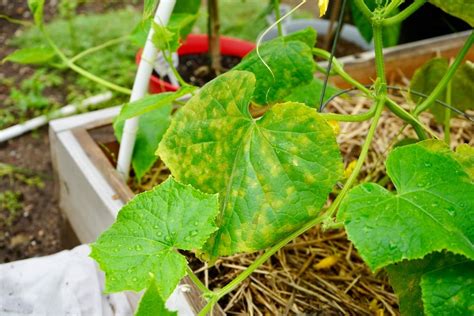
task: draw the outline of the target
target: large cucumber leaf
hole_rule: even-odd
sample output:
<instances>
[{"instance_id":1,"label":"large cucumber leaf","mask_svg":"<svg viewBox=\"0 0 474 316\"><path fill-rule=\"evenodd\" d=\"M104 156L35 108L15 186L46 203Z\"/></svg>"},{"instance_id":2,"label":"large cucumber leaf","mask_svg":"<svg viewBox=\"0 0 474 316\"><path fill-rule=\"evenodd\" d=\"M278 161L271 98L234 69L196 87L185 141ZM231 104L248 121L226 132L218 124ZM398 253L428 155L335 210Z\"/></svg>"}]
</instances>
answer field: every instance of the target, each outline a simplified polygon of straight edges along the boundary
<instances>
[{"instance_id":1,"label":"large cucumber leaf","mask_svg":"<svg viewBox=\"0 0 474 316\"><path fill-rule=\"evenodd\" d=\"M447 252L429 254L423 259L406 261L388 266L387 271L389 275L391 284L399 298L401 314L405 316L413 316L424 315L424 311L429 315L465 315L472 314L473 302L468 293L473 293L474 279L473 261L470 261L463 256L457 255ZM472 312L468 312L470 308Z\"/></svg>"},{"instance_id":2,"label":"large cucumber leaf","mask_svg":"<svg viewBox=\"0 0 474 316\"><path fill-rule=\"evenodd\" d=\"M444 11L465 21L472 27L474 27L474 1L470 0L429 0L429 2L440 8Z\"/></svg>"},{"instance_id":3,"label":"large cucumber leaf","mask_svg":"<svg viewBox=\"0 0 474 316\"><path fill-rule=\"evenodd\" d=\"M233 69L238 70L245 70L254 73L257 80L256 87L253 99L256 103L261 105L274 103L283 101L287 95L291 94L293 89L310 83L313 79L313 75L315 70L315 63L313 59L312 50L316 41L316 32L312 29L307 29L282 38L278 38L262 44L259 48L259 55L256 50L251 52Z\"/></svg>"},{"instance_id":4,"label":"large cucumber leaf","mask_svg":"<svg viewBox=\"0 0 474 316\"><path fill-rule=\"evenodd\" d=\"M350 191L341 204L337 219L344 222L350 240L352 240L366 263L374 270L407 259L419 259L432 252L446 250L474 259L474 226L472 222L474 215L474 185L465 169L456 159L454 155L443 142L429 140L414 144L396 148L390 154L386 162L387 172L398 192L393 193L374 183L361 184Z\"/></svg>"},{"instance_id":5,"label":"large cucumber leaf","mask_svg":"<svg viewBox=\"0 0 474 316\"><path fill-rule=\"evenodd\" d=\"M465 261L452 266L432 271L423 275L421 282L422 296L424 304L424 308L426 315L440 315L461 316L474 314L474 261L469 261Z\"/></svg>"},{"instance_id":6,"label":"large cucumber leaf","mask_svg":"<svg viewBox=\"0 0 474 316\"><path fill-rule=\"evenodd\" d=\"M155 284L163 300L167 299L186 272L186 258L177 252L176 249L189 250L200 249L208 238L217 228L214 222L218 212L218 200L217 195L209 195L196 190L190 186L183 185L170 178L150 191L137 195L126 205L120 210L116 222L92 244L92 251L90 256L95 259L106 274L106 292L115 292L127 290L140 291L146 288L151 284Z\"/></svg>"},{"instance_id":7,"label":"large cucumber leaf","mask_svg":"<svg viewBox=\"0 0 474 316\"><path fill-rule=\"evenodd\" d=\"M474 64L470 62L465 62L456 72L451 82L451 88L452 92L451 101L451 105L459 110L464 111L474 108L472 100L472 91L474 91ZM411 81L410 90L427 94L431 93L447 71L449 66L447 59L441 58L434 58L427 62L415 72ZM445 122L446 108L436 102L429 108L439 123ZM415 103L419 103L424 99L412 93L411 92L410 97ZM446 88L438 98L442 101L446 101Z\"/></svg>"},{"instance_id":8,"label":"large cucumber leaf","mask_svg":"<svg viewBox=\"0 0 474 316\"><path fill-rule=\"evenodd\" d=\"M314 107L319 106L320 98L322 91L323 83L319 78L315 78L307 84L299 86L294 88L291 93L284 97L282 101L290 101L303 103L309 106ZM325 94L324 101L326 101L331 97L340 91L340 90L328 84L326 88Z\"/></svg>"},{"instance_id":9,"label":"large cucumber leaf","mask_svg":"<svg viewBox=\"0 0 474 316\"><path fill-rule=\"evenodd\" d=\"M256 79L252 73L244 71L231 71L210 82L180 110L176 114L158 149L158 153L176 178L180 181L191 184L204 192L221 194L221 213L217 222L219 230L207 244L205 252L212 257L259 250L271 246L318 214L332 188L342 174L341 157L332 129L316 111L302 104L291 102L274 105L261 119L253 119L249 112L249 104L254 92Z\"/></svg>"}]
</instances>

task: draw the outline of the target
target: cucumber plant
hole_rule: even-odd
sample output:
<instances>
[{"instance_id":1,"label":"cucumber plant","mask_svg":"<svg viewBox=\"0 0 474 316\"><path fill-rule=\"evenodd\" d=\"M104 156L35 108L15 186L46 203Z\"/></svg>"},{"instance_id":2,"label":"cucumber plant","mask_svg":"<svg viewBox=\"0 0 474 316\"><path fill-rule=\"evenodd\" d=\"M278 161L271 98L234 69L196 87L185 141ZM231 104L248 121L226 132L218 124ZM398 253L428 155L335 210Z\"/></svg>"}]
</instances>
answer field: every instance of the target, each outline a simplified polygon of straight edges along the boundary
<instances>
[{"instance_id":1,"label":"cucumber plant","mask_svg":"<svg viewBox=\"0 0 474 316\"><path fill-rule=\"evenodd\" d=\"M367 88L350 77L336 60L332 70L374 100L373 107L365 113L353 115L319 113L313 108L320 93L308 102L308 94L317 90L318 84L312 76L316 66L312 61L314 56L329 58L328 52L314 48L315 34L308 30L265 43L247 57L233 70L219 76L201 89L174 115L158 146L157 153L171 171L172 177L152 190L138 195L121 210L116 221L92 246L91 255L105 272L108 291L146 290L138 315L152 310L163 311L163 304L181 279L187 274L202 291L207 304L199 315L206 315L221 298L232 290L272 255L291 240L318 224L342 223L361 256L373 272L385 268L399 297L402 315L470 314L473 310L472 291L474 280L474 224L474 149L465 144L453 152L445 142L435 139L431 131L418 120L418 115L428 109L436 110L432 104L445 92L447 85L471 84L458 68L474 41L472 33L451 65L444 64L443 74L423 99L415 100L418 104L410 114L388 96L383 57L383 30L413 14L425 1L417 1L398 13L399 1L377 1L371 11L362 0L354 0L355 5L371 26L375 46L377 78L371 88ZM383 110L389 110L413 126L419 138L417 143L396 148L388 156L385 168L395 188L393 192L375 183L362 183L353 187L366 158ZM266 250L258 259L226 286L212 290L206 288L192 272L180 250L193 250L198 257L211 263L221 256ZM323 208L330 192L343 175L342 159L329 120L354 122L371 120L370 128L355 167L342 189L327 209ZM451 4L439 3L440 7L471 22L473 14L472 6L465 1L456 1ZM124 106L121 115L139 114L165 106L161 101L148 106L144 100ZM257 117L250 109L263 109ZM459 10L459 5L464 5L466 10Z\"/></svg>"},{"instance_id":2,"label":"cucumber plant","mask_svg":"<svg viewBox=\"0 0 474 316\"><path fill-rule=\"evenodd\" d=\"M439 140L418 118L419 114L431 108L451 82L453 87L457 71L474 41L473 33L426 98L418 100L415 109L409 113L388 96L383 53L383 30L404 20L427 1L418 0L396 13L403 0L377 1L371 10L363 0L354 0L355 5L371 26L374 41L377 76L372 87L367 88L349 76L340 63L323 50L314 48L315 32L307 30L262 44L233 70L219 76L198 91L173 115L156 151L171 171L171 178L149 191L139 194L121 209L115 223L92 244L92 255L106 275L106 292L145 290L137 315L173 315L163 305L182 278L188 275L201 290L207 303L199 315L208 315L215 304L287 243L319 223L328 228L342 224L363 259L374 272L385 268L400 299L401 313L407 315L468 315L473 313L472 293L474 282L474 149L465 144L452 151L446 142ZM412 126L419 138L418 142L396 148L389 153L386 163L387 174L396 189L390 190L375 183L361 183L354 187L367 156L383 111L389 111ZM319 82L312 77L317 66L313 61L314 56L332 60L333 71L373 100L373 107L365 113L350 115L318 112L314 107L319 99ZM218 257L265 250L247 269L222 288L209 290L192 272L182 251L193 251L200 259L213 263ZM369 130L354 168L336 197L328 207L324 206L335 184L344 177L342 159L330 121L360 122L371 120ZM165 107L176 94L171 93L147 98L124 106L118 121ZM432 4L473 24L474 8L469 0L442 1L431 0Z\"/></svg>"}]
</instances>

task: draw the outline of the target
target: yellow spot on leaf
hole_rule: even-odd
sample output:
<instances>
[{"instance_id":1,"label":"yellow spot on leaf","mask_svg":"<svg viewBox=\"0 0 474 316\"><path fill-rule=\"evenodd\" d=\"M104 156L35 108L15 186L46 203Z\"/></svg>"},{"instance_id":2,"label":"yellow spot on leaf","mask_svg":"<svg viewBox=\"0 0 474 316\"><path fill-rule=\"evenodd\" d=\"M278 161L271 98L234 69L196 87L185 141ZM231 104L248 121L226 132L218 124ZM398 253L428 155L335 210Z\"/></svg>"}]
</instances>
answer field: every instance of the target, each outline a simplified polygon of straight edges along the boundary
<instances>
[{"instance_id":1,"label":"yellow spot on leaf","mask_svg":"<svg viewBox=\"0 0 474 316\"><path fill-rule=\"evenodd\" d=\"M328 123L331 127L335 135L339 135L340 133L340 126L338 122L333 120L329 120L331 121L328 121Z\"/></svg>"},{"instance_id":2,"label":"yellow spot on leaf","mask_svg":"<svg viewBox=\"0 0 474 316\"><path fill-rule=\"evenodd\" d=\"M306 184L312 184L316 181L315 177L311 174L309 173L305 173L304 176L304 180Z\"/></svg>"},{"instance_id":3,"label":"yellow spot on leaf","mask_svg":"<svg viewBox=\"0 0 474 316\"><path fill-rule=\"evenodd\" d=\"M286 194L289 195L293 194L296 190L295 187L291 186L289 187L287 187L286 190Z\"/></svg>"}]
</instances>

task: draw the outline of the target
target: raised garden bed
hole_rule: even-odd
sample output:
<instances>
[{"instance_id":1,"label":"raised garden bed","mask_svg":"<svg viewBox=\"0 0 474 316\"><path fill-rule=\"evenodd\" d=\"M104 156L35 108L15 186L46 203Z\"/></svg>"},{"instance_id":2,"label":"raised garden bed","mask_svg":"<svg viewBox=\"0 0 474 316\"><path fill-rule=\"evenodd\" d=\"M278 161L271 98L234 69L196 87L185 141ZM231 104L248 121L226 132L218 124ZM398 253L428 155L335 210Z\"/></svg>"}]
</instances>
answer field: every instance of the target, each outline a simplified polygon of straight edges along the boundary
<instances>
[{"instance_id":1,"label":"raised garden bed","mask_svg":"<svg viewBox=\"0 0 474 316\"><path fill-rule=\"evenodd\" d=\"M118 107L51 122L50 132L53 160L60 185L60 205L66 213L79 239L84 243L93 242L114 220L119 210L133 195L132 190L124 184L110 161L104 153L104 148L100 143L113 144L113 138L110 126L112 120L119 112ZM400 81L403 76L410 77L416 68L420 67L427 60L435 56L453 57L460 48L468 34L462 33L400 46L386 50L386 66L387 78L392 82ZM360 55L341 59L345 65L345 70L360 82L371 83L371 79L375 78L375 72L373 54L365 53ZM183 298L189 302L189 306L196 312L202 307L202 302L194 290L187 292L183 292ZM470 50L467 59L474 59L474 50ZM342 81L334 80L340 87L344 87ZM131 295L132 299L136 299L136 295Z\"/></svg>"}]
</instances>

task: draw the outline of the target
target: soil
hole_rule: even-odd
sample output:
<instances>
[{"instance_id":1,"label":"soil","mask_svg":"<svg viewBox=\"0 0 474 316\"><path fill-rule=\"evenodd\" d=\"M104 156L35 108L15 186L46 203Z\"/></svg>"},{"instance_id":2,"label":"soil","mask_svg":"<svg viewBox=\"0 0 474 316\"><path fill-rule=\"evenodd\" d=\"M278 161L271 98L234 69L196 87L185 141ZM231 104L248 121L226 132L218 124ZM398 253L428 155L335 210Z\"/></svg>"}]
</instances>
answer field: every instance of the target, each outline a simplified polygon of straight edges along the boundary
<instances>
[{"instance_id":1,"label":"soil","mask_svg":"<svg viewBox=\"0 0 474 316\"><path fill-rule=\"evenodd\" d=\"M72 247L77 243L59 209L54 180L49 147L48 128L44 127L33 132L9 141L0 145L0 194L11 190L19 195L20 208L13 214L0 206L0 263L9 262L22 259L50 254ZM35 70L31 67L10 63L3 63L0 68L0 109L5 107L5 100L9 97L11 87L18 87L22 81L32 75ZM27 5L27 0L16 1L0 0L0 14L23 21L31 21L31 15ZM21 28L20 24L9 22L4 19L0 19L0 60L15 50L5 44ZM90 1L78 8L78 12L101 12L126 6L124 1ZM59 104L64 104L65 98L64 92L60 87L55 89L48 89L45 95ZM57 0L47 0L45 6L45 21L51 20L56 14ZM14 172L2 176L2 163L15 168ZM22 119L31 118L27 116Z\"/></svg>"},{"instance_id":2,"label":"soil","mask_svg":"<svg viewBox=\"0 0 474 316\"><path fill-rule=\"evenodd\" d=\"M209 54L193 54L181 55L177 69L178 73L180 74L184 81L192 85L202 87L202 86L216 77L216 72L210 68L211 60ZM222 72L226 72L238 64L241 60L241 58L236 56L229 56L225 55L221 57ZM165 77L164 79L169 82L169 79Z\"/></svg>"}]
</instances>

